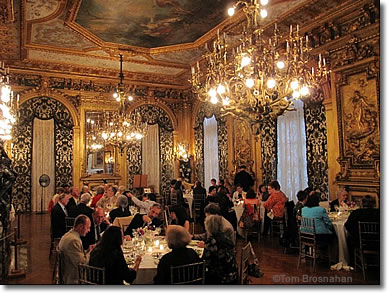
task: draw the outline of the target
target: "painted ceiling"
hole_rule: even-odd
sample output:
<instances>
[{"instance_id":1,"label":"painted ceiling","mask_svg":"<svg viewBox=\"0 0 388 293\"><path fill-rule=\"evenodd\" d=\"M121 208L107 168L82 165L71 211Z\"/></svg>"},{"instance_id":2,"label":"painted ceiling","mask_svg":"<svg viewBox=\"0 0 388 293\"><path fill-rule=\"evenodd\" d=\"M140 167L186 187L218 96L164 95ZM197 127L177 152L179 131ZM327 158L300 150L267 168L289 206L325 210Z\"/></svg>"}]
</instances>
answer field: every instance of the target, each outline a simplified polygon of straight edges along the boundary
<instances>
[{"instance_id":1,"label":"painted ceiling","mask_svg":"<svg viewBox=\"0 0 388 293\"><path fill-rule=\"evenodd\" d=\"M204 45L211 42L217 36L217 29L223 32L244 19L237 16L233 18L227 17L225 12L235 1L229 0L79 0L14 0L15 22L7 24L7 40L0 39L0 51L4 60L10 60L10 66L35 70L57 70L74 74L117 79L119 67L119 53L124 55L123 69L125 82L145 82L150 84L180 88L189 88L190 68L204 53ZM263 25L283 22L283 31L298 18L298 23L308 23L323 12L335 9L343 0L318 1L314 0L269 0L268 9L268 16Z\"/></svg>"}]
</instances>

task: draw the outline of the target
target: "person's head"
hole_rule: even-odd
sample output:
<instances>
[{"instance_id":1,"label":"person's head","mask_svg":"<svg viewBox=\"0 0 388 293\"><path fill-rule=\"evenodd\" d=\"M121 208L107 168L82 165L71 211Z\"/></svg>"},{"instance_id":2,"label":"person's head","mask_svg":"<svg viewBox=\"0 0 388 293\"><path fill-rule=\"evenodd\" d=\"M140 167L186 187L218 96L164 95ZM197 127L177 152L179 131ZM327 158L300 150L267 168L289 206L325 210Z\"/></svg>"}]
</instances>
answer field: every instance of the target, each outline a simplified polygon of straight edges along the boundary
<instances>
[{"instance_id":1,"label":"person's head","mask_svg":"<svg viewBox=\"0 0 388 293\"><path fill-rule=\"evenodd\" d=\"M172 206L170 211L171 213L171 218L178 221L179 224L184 224L184 219L187 219L187 214L185 210L185 208L180 205L176 205Z\"/></svg>"},{"instance_id":2,"label":"person's head","mask_svg":"<svg viewBox=\"0 0 388 293\"><path fill-rule=\"evenodd\" d=\"M123 194L125 190L125 186L119 186L118 189L119 194Z\"/></svg>"},{"instance_id":3,"label":"person's head","mask_svg":"<svg viewBox=\"0 0 388 293\"><path fill-rule=\"evenodd\" d=\"M114 226L109 226L104 232L98 244L97 245L100 249L108 253L110 253L115 250L120 249L121 249L122 241L122 231L120 227Z\"/></svg>"},{"instance_id":4,"label":"person's head","mask_svg":"<svg viewBox=\"0 0 388 293\"><path fill-rule=\"evenodd\" d=\"M80 214L75 218L73 226L73 230L77 231L80 235L81 236L85 236L90 230L91 223L89 218L85 215L84 214Z\"/></svg>"},{"instance_id":5,"label":"person's head","mask_svg":"<svg viewBox=\"0 0 388 293\"><path fill-rule=\"evenodd\" d=\"M268 190L269 194L271 194L275 191L279 191L280 189L280 185L278 181L275 180L271 182L268 186Z\"/></svg>"},{"instance_id":6,"label":"person's head","mask_svg":"<svg viewBox=\"0 0 388 293\"><path fill-rule=\"evenodd\" d=\"M337 192L337 197L340 203L341 202L346 201L348 196L348 193L346 189L344 188L340 188Z\"/></svg>"},{"instance_id":7,"label":"person's head","mask_svg":"<svg viewBox=\"0 0 388 293\"><path fill-rule=\"evenodd\" d=\"M69 185L65 185L63 186L64 190L64 193L69 194L70 194L70 186Z\"/></svg>"},{"instance_id":8,"label":"person's head","mask_svg":"<svg viewBox=\"0 0 388 293\"><path fill-rule=\"evenodd\" d=\"M236 189L238 193L242 193L243 191L242 185L241 184L237 184L236 187Z\"/></svg>"},{"instance_id":9,"label":"person's head","mask_svg":"<svg viewBox=\"0 0 388 293\"><path fill-rule=\"evenodd\" d=\"M64 193L64 188L62 187L57 187L56 190L56 194L59 194Z\"/></svg>"},{"instance_id":10,"label":"person's head","mask_svg":"<svg viewBox=\"0 0 388 293\"><path fill-rule=\"evenodd\" d=\"M259 187L259 192L262 194L266 192L267 190L267 186L265 184L261 184Z\"/></svg>"},{"instance_id":11,"label":"person's head","mask_svg":"<svg viewBox=\"0 0 388 293\"><path fill-rule=\"evenodd\" d=\"M97 195L104 194L105 191L104 186L98 186L96 189L96 193Z\"/></svg>"},{"instance_id":12,"label":"person's head","mask_svg":"<svg viewBox=\"0 0 388 293\"><path fill-rule=\"evenodd\" d=\"M174 189L177 190L181 189L182 183L183 182L178 180L175 184Z\"/></svg>"},{"instance_id":13,"label":"person's head","mask_svg":"<svg viewBox=\"0 0 388 293\"><path fill-rule=\"evenodd\" d=\"M209 189L209 195L214 196L215 195L217 191L217 187L215 186L210 186Z\"/></svg>"},{"instance_id":14,"label":"person's head","mask_svg":"<svg viewBox=\"0 0 388 293\"><path fill-rule=\"evenodd\" d=\"M111 186L106 190L106 194L109 198L110 197L114 196L117 192L117 188L115 186Z\"/></svg>"},{"instance_id":15,"label":"person's head","mask_svg":"<svg viewBox=\"0 0 388 293\"><path fill-rule=\"evenodd\" d=\"M151 219L158 217L159 213L160 215L161 209L161 205L157 203L155 203L150 209L148 215Z\"/></svg>"},{"instance_id":16,"label":"person's head","mask_svg":"<svg viewBox=\"0 0 388 293\"><path fill-rule=\"evenodd\" d=\"M70 194L63 193L59 194L58 199L58 200L62 205L66 206L71 196L68 195Z\"/></svg>"},{"instance_id":17,"label":"person's head","mask_svg":"<svg viewBox=\"0 0 388 293\"><path fill-rule=\"evenodd\" d=\"M89 193L83 193L80 198L80 203L82 203L86 205L90 202L91 196Z\"/></svg>"},{"instance_id":18,"label":"person's head","mask_svg":"<svg viewBox=\"0 0 388 293\"><path fill-rule=\"evenodd\" d=\"M244 165L242 165L238 168L241 170L245 170L246 168L246 166Z\"/></svg>"},{"instance_id":19,"label":"person's head","mask_svg":"<svg viewBox=\"0 0 388 293\"><path fill-rule=\"evenodd\" d=\"M306 193L307 197L313 194L313 188L309 186L310 187L305 188L304 191Z\"/></svg>"},{"instance_id":20,"label":"person's head","mask_svg":"<svg viewBox=\"0 0 388 293\"><path fill-rule=\"evenodd\" d=\"M217 185L221 186L224 186L225 182L224 179L219 179L219 184Z\"/></svg>"},{"instance_id":21,"label":"person's head","mask_svg":"<svg viewBox=\"0 0 388 293\"><path fill-rule=\"evenodd\" d=\"M216 179L214 178L211 179L211 184L212 186L216 186Z\"/></svg>"},{"instance_id":22,"label":"person's head","mask_svg":"<svg viewBox=\"0 0 388 293\"><path fill-rule=\"evenodd\" d=\"M143 199L142 199L143 201L147 200L156 201L156 195L153 193L146 193L143 195Z\"/></svg>"},{"instance_id":23,"label":"person's head","mask_svg":"<svg viewBox=\"0 0 388 293\"><path fill-rule=\"evenodd\" d=\"M87 186L83 186L81 189L81 194L86 193L90 192L89 191L89 187Z\"/></svg>"},{"instance_id":24,"label":"person's head","mask_svg":"<svg viewBox=\"0 0 388 293\"><path fill-rule=\"evenodd\" d=\"M99 225L104 221L105 215L103 208L99 207L96 207L93 213L93 217L94 223L95 225Z\"/></svg>"},{"instance_id":25,"label":"person's head","mask_svg":"<svg viewBox=\"0 0 388 293\"><path fill-rule=\"evenodd\" d=\"M126 196L122 194L120 194L117 199L117 206L123 208L123 209L127 207L128 205L128 200L127 196Z\"/></svg>"},{"instance_id":26,"label":"person's head","mask_svg":"<svg viewBox=\"0 0 388 293\"><path fill-rule=\"evenodd\" d=\"M301 190L299 192L298 190L297 197L298 201L303 202L307 199L307 193L305 191Z\"/></svg>"},{"instance_id":27,"label":"person's head","mask_svg":"<svg viewBox=\"0 0 388 293\"><path fill-rule=\"evenodd\" d=\"M171 180L170 185L171 187L175 187L175 185L177 181L178 180L175 179Z\"/></svg>"},{"instance_id":28,"label":"person's head","mask_svg":"<svg viewBox=\"0 0 388 293\"><path fill-rule=\"evenodd\" d=\"M166 240L167 244L170 249L177 249L185 247L190 243L191 239L189 232L183 227L178 225L169 225L166 232Z\"/></svg>"},{"instance_id":29,"label":"person's head","mask_svg":"<svg viewBox=\"0 0 388 293\"><path fill-rule=\"evenodd\" d=\"M308 197L305 204L306 207L315 207L319 206L320 198L320 194L319 192L315 192L315 193Z\"/></svg>"},{"instance_id":30,"label":"person's head","mask_svg":"<svg viewBox=\"0 0 388 293\"><path fill-rule=\"evenodd\" d=\"M375 198L371 197L373 196L367 195L363 197L362 200L361 205L362 203L362 208L372 208L376 207L376 202Z\"/></svg>"},{"instance_id":31,"label":"person's head","mask_svg":"<svg viewBox=\"0 0 388 293\"><path fill-rule=\"evenodd\" d=\"M204 212L206 216L206 217L210 215L221 215L221 212L220 207L218 203L210 203L204 208Z\"/></svg>"},{"instance_id":32,"label":"person's head","mask_svg":"<svg viewBox=\"0 0 388 293\"><path fill-rule=\"evenodd\" d=\"M223 233L222 216L218 215L210 215L206 217L205 222L205 229L210 236L215 236L221 233Z\"/></svg>"},{"instance_id":33,"label":"person's head","mask_svg":"<svg viewBox=\"0 0 388 293\"><path fill-rule=\"evenodd\" d=\"M80 194L80 191L78 187L74 186L72 186L70 190L71 191L71 195L76 198L79 198Z\"/></svg>"},{"instance_id":34,"label":"person's head","mask_svg":"<svg viewBox=\"0 0 388 293\"><path fill-rule=\"evenodd\" d=\"M248 191L246 195L246 198L251 199L257 198L256 197L256 193L251 189L249 190Z\"/></svg>"},{"instance_id":35,"label":"person's head","mask_svg":"<svg viewBox=\"0 0 388 293\"><path fill-rule=\"evenodd\" d=\"M227 188L225 186L221 185L217 187L217 193L219 193L228 194L229 192Z\"/></svg>"}]
</instances>

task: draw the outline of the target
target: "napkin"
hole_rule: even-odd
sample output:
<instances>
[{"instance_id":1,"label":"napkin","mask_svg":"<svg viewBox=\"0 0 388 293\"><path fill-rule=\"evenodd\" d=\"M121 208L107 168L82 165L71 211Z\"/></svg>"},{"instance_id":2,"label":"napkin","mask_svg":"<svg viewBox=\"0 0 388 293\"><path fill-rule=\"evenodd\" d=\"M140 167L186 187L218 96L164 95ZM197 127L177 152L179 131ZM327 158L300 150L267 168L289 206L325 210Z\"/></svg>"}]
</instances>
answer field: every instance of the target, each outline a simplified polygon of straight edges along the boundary
<instances>
[{"instance_id":1,"label":"napkin","mask_svg":"<svg viewBox=\"0 0 388 293\"><path fill-rule=\"evenodd\" d=\"M340 262L336 264L331 266L330 268L331 270L335 270L340 271L338 270L344 269L345 271L349 271L354 270L354 268L350 266L346 265L342 262Z\"/></svg>"}]
</instances>

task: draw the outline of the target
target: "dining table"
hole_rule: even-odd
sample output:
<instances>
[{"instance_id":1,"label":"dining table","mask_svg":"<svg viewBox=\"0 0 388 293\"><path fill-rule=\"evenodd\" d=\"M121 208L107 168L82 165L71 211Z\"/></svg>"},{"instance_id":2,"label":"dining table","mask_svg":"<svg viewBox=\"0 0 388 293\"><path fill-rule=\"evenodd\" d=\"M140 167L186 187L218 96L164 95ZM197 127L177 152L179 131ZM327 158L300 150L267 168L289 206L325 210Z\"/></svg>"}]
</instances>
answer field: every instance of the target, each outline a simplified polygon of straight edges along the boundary
<instances>
[{"instance_id":1,"label":"dining table","mask_svg":"<svg viewBox=\"0 0 388 293\"><path fill-rule=\"evenodd\" d=\"M141 255L142 259L137 273L136 278L132 283L132 285L142 285L153 284L153 280L157 273L157 268L159 261L163 255L171 251L167 244L164 236L156 236L146 243L145 239L135 237L127 241L123 241L123 245L122 247L123 253L129 267L133 267L135 259L137 255ZM199 241L192 240L187 247L192 248L202 257L204 249L197 246Z\"/></svg>"},{"instance_id":2,"label":"dining table","mask_svg":"<svg viewBox=\"0 0 388 293\"><path fill-rule=\"evenodd\" d=\"M190 218L193 218L193 213L192 209L194 196L193 198L193 190L185 190L185 192L183 194L183 198L187 200L189 207Z\"/></svg>"}]
</instances>

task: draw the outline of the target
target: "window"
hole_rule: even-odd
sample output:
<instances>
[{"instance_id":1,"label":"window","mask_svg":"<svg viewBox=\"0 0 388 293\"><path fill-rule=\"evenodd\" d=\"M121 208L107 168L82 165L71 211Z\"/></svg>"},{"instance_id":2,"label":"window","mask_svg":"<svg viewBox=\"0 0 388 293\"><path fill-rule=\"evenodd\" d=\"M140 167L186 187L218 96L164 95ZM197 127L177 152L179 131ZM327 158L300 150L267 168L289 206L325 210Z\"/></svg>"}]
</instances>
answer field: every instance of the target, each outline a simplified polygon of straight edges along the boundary
<instances>
[{"instance_id":1,"label":"window","mask_svg":"<svg viewBox=\"0 0 388 293\"><path fill-rule=\"evenodd\" d=\"M204 186L206 189L211 185L210 181L213 177L218 181L219 172L218 149L218 141L217 126L217 122L214 115L210 118L204 118L203 127L204 125Z\"/></svg>"},{"instance_id":2,"label":"window","mask_svg":"<svg viewBox=\"0 0 388 293\"><path fill-rule=\"evenodd\" d=\"M303 103L302 101L295 101L294 105L295 111L289 111L282 116L278 117L277 130L277 147L278 153L277 178L281 187L281 190L288 196L289 200L297 201L296 195L299 190L305 189L308 185L307 169L306 150L306 142L304 116Z\"/></svg>"}]
</instances>

